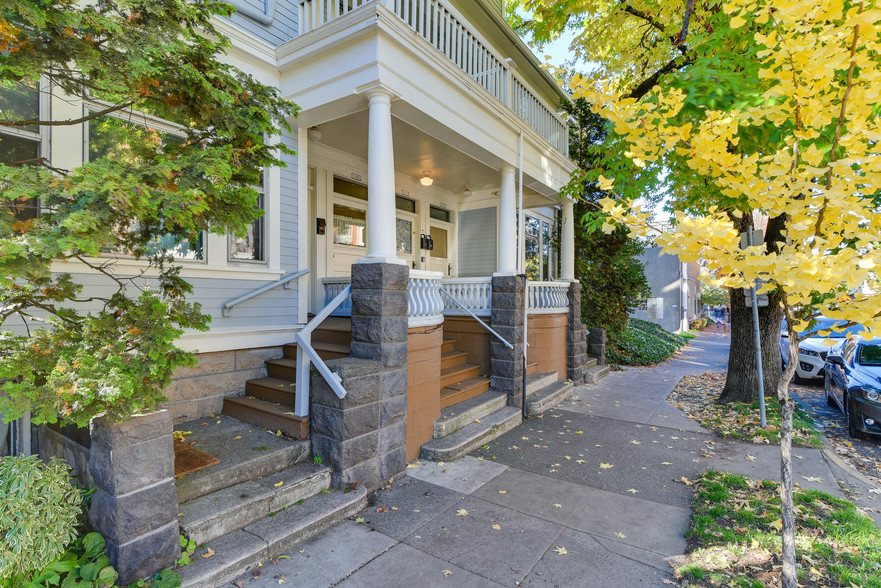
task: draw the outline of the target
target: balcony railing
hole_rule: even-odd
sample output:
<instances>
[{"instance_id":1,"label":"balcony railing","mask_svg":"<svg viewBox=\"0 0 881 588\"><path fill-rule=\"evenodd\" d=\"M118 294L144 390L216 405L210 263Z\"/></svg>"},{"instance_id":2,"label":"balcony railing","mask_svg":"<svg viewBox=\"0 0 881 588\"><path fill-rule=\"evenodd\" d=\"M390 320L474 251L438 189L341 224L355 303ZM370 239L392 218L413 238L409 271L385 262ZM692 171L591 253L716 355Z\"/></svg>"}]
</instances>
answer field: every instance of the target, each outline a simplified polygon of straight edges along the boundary
<instances>
[{"instance_id":1,"label":"balcony railing","mask_svg":"<svg viewBox=\"0 0 881 588\"><path fill-rule=\"evenodd\" d=\"M527 312L530 314L547 314L566 313L568 310L568 294L569 282L543 281L529 281L527 289Z\"/></svg>"},{"instance_id":2,"label":"balcony railing","mask_svg":"<svg viewBox=\"0 0 881 588\"><path fill-rule=\"evenodd\" d=\"M325 296L324 301L324 305L328 305L331 301L347 287L351 284L351 277L331 277L329 278L323 278L321 281L324 286ZM351 294L344 301L331 312L331 316L342 316L346 317L351 316L352 308L352 303Z\"/></svg>"},{"instance_id":3,"label":"balcony railing","mask_svg":"<svg viewBox=\"0 0 881 588\"><path fill-rule=\"evenodd\" d=\"M367 4L381 3L406 23L411 29L442 53L488 92L505 105L560 152L568 156L568 125L556 112L530 90L526 85L510 68L506 60L491 48L487 42L467 25L465 19L444 0L299 0L299 34L303 35Z\"/></svg>"}]
</instances>

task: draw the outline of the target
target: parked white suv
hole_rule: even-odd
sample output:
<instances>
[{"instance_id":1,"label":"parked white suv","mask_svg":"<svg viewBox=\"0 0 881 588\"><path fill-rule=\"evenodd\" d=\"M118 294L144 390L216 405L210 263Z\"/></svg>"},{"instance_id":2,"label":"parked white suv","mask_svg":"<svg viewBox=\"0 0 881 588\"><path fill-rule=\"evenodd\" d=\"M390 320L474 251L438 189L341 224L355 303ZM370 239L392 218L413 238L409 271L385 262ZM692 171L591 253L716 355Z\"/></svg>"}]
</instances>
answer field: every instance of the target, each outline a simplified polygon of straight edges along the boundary
<instances>
[{"instance_id":1,"label":"parked white suv","mask_svg":"<svg viewBox=\"0 0 881 588\"><path fill-rule=\"evenodd\" d=\"M841 343L850 331L854 336L865 329L861 326L852 326L842 331L831 331L828 337L835 340L834 344L827 346L822 343L828 336L816 334L820 331L825 331L833 328L837 325L844 325L847 321L827 318L822 316L817 318L815 324L810 330L810 335L799 343L798 365L796 367L796 378L805 380L823 378L825 374L825 362L829 351ZM789 336L785 320L782 327L780 343L782 367L787 367L789 355Z\"/></svg>"}]
</instances>

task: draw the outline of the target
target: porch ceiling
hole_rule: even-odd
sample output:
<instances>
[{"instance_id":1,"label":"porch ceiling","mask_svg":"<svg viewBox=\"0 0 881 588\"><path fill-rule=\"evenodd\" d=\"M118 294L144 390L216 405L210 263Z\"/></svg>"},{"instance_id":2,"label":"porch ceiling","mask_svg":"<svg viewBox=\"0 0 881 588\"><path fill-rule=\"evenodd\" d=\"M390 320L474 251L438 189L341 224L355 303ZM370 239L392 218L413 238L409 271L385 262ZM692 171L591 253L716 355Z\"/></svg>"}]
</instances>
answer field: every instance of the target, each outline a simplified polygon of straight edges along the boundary
<instances>
[{"instance_id":1,"label":"porch ceiling","mask_svg":"<svg viewBox=\"0 0 881 588\"><path fill-rule=\"evenodd\" d=\"M462 194L466 185L473 191L500 189L500 172L462 152L451 145L398 118L393 115L392 125L395 167L396 172L420 179L425 170L429 170L435 186L456 194ZM368 159L368 117L366 111L361 111L318 125L318 130L322 133L321 143L364 160ZM546 206L556 203L528 186L532 178L524 177L524 203L525 207Z\"/></svg>"}]
</instances>

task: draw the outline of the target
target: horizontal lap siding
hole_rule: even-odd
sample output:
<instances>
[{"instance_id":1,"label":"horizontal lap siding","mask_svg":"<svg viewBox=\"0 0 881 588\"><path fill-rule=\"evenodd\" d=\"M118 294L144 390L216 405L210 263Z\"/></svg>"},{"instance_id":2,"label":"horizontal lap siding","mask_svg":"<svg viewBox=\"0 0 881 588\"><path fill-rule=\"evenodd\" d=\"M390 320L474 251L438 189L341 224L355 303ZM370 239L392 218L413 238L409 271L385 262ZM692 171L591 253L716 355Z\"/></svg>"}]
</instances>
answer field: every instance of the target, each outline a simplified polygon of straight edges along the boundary
<instances>
[{"instance_id":1,"label":"horizontal lap siding","mask_svg":"<svg viewBox=\"0 0 881 588\"><path fill-rule=\"evenodd\" d=\"M458 277L477 277L490 276L496 271L497 263L497 238L496 234L497 222L497 213L495 207L458 212Z\"/></svg>"},{"instance_id":2,"label":"horizontal lap siding","mask_svg":"<svg viewBox=\"0 0 881 588\"><path fill-rule=\"evenodd\" d=\"M297 36L298 32L298 2L294 0L277 0L275 8L274 17L270 25L265 25L241 14L235 13L228 19L234 24L245 31L267 43L277 46ZM233 0L232 5L248 6L259 12L264 11L264 2L260 0Z\"/></svg>"}]
</instances>

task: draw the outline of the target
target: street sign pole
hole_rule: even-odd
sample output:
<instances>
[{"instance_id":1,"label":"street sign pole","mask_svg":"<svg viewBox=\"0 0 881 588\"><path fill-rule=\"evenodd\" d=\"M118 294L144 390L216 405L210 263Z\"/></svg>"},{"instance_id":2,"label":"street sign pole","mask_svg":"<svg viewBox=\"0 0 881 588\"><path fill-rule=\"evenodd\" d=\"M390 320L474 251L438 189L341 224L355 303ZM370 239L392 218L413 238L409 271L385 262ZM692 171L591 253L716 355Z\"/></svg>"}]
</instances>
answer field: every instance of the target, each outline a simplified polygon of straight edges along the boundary
<instances>
[{"instance_id":1,"label":"street sign pole","mask_svg":"<svg viewBox=\"0 0 881 588\"><path fill-rule=\"evenodd\" d=\"M761 428L766 428L766 416L763 378L761 345L758 311L758 303L755 283L753 283L750 292L754 332L759 396ZM747 230L747 240L750 247L753 247L753 230Z\"/></svg>"}]
</instances>

